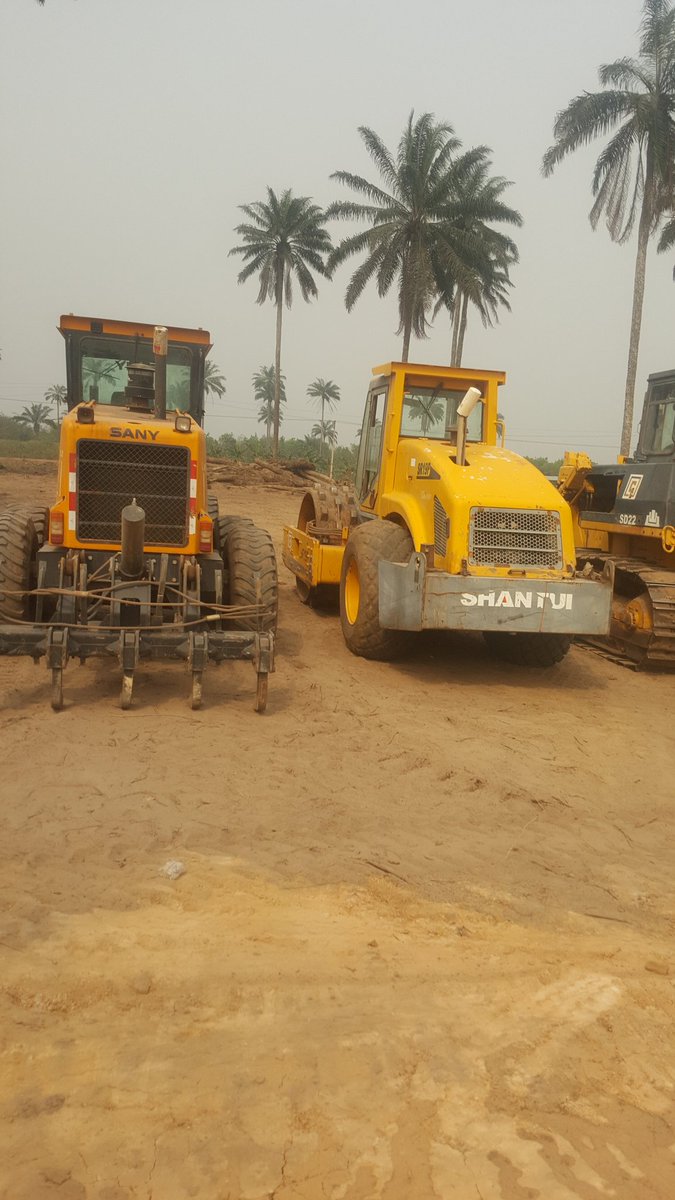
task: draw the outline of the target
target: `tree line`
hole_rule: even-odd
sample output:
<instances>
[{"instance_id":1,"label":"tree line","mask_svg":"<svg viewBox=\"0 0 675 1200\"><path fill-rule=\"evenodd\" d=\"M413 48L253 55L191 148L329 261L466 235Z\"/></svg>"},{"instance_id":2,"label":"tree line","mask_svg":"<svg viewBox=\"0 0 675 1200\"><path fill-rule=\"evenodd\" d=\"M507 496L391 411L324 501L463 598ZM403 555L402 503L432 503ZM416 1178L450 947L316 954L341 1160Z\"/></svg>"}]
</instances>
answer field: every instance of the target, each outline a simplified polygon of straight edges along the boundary
<instances>
[{"instance_id":1,"label":"tree line","mask_svg":"<svg viewBox=\"0 0 675 1200\"><path fill-rule=\"evenodd\" d=\"M291 307L295 285L306 302L318 297L315 275L328 279L347 260L360 259L347 284L344 303L350 311L371 282L383 298L396 286L403 362L408 360L411 336L424 337L432 320L443 310L451 325L451 363L460 364L471 305L486 326L495 323L500 308L509 308L512 267L519 261L516 243L500 226L521 227L522 216L505 202L509 181L492 173L491 151L485 145L464 150L452 127L426 112L416 120L412 111L394 153L389 150L376 132L364 125L358 131L378 173L375 181L341 169L330 177L353 194L349 199L334 200L324 211L309 198L268 187L265 199L239 206L246 219L235 227L240 241L229 252L244 259L238 282L258 277L257 303L272 302L276 310L273 411L270 423L274 455L278 454L282 399L281 347L283 306ZM554 141L543 156L542 171L547 177L576 149L611 134L595 164L590 187L594 198L589 216L593 229L603 219L613 241L626 243L637 224L637 242L620 453L629 454L649 241L657 234L660 253L675 247L675 7L667 0L643 0L637 53L599 67L600 90L575 96L554 120ZM366 226L334 243L325 223L333 219Z\"/></svg>"}]
</instances>

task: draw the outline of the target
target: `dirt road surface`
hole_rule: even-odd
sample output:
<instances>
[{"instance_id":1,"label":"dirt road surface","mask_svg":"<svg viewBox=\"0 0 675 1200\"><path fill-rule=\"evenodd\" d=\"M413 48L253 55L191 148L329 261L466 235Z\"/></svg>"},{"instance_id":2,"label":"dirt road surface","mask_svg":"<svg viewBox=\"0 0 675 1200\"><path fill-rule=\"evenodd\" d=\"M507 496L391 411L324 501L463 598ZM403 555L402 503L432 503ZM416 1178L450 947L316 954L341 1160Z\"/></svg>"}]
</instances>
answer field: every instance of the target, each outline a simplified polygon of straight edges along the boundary
<instances>
[{"instance_id":1,"label":"dirt road surface","mask_svg":"<svg viewBox=\"0 0 675 1200\"><path fill-rule=\"evenodd\" d=\"M283 568L279 655L266 716L253 713L253 670L245 663L208 672L203 712L190 712L188 674L178 666L142 668L131 713L119 711L117 671L102 663L67 668L65 712L50 712L46 668L0 659L1 812L0 1195L5 1200L331 1200L670 1200L675 1194L674 725L675 679L636 675L578 647L558 669L536 674L495 664L471 637L429 637L400 665L368 664L346 652L335 615L302 607ZM281 492L221 488L221 511L248 513L280 538L281 525L297 512L298 497ZM14 499L49 499L52 478L0 472L0 490ZM160 870L172 858L185 863L185 875L171 882Z\"/></svg>"}]
</instances>

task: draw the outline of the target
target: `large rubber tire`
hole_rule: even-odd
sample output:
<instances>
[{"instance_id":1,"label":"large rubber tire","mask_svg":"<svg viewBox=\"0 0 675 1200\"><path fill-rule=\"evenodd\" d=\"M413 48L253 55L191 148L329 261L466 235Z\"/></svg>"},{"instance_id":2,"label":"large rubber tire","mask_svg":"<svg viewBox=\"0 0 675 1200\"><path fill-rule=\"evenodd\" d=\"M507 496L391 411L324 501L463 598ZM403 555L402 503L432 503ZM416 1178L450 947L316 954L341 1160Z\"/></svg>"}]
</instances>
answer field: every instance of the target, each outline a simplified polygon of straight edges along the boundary
<instances>
[{"instance_id":1,"label":"large rubber tire","mask_svg":"<svg viewBox=\"0 0 675 1200\"><path fill-rule=\"evenodd\" d=\"M276 632L278 613L278 581L276 555L270 534L247 520L230 518L225 538L221 544L221 550L228 574L228 603L232 605L249 605L257 603L259 584L263 608L262 617L241 618L228 624L233 629ZM221 532L223 523L228 518L221 518Z\"/></svg>"},{"instance_id":2,"label":"large rubber tire","mask_svg":"<svg viewBox=\"0 0 675 1200\"><path fill-rule=\"evenodd\" d=\"M37 539L37 548L40 549L47 542L49 527L49 509L40 507L29 510L29 514L32 519L35 528Z\"/></svg>"},{"instance_id":3,"label":"large rubber tire","mask_svg":"<svg viewBox=\"0 0 675 1200\"><path fill-rule=\"evenodd\" d=\"M572 636L538 633L505 633L497 631L489 631L482 634L492 656L515 665L538 668L546 668L556 665L565 657L572 643Z\"/></svg>"},{"instance_id":4,"label":"large rubber tire","mask_svg":"<svg viewBox=\"0 0 675 1200\"><path fill-rule=\"evenodd\" d=\"M407 562L413 550L412 540L407 530L392 522L374 519L356 527L347 540L342 566L340 586L340 616L344 638L348 648L353 654L373 660L388 661L398 657L404 650L409 640L408 635L400 631L383 629L379 623L379 578L378 567L381 560L393 562Z\"/></svg>"},{"instance_id":5,"label":"large rubber tire","mask_svg":"<svg viewBox=\"0 0 675 1200\"><path fill-rule=\"evenodd\" d=\"M14 592L26 591L32 587L38 542L38 535L30 510L11 508L0 513L0 623L14 623L30 619L32 605L28 597L10 594Z\"/></svg>"},{"instance_id":6,"label":"large rubber tire","mask_svg":"<svg viewBox=\"0 0 675 1200\"><path fill-rule=\"evenodd\" d=\"M207 495L207 508L208 514L214 522L217 522L219 515L219 504L218 497L213 493L209 492Z\"/></svg>"},{"instance_id":7,"label":"large rubber tire","mask_svg":"<svg viewBox=\"0 0 675 1200\"><path fill-rule=\"evenodd\" d=\"M224 555L228 535L231 529L238 524L253 525L251 518L232 515L224 515L214 519L214 548L219 551Z\"/></svg>"}]
</instances>

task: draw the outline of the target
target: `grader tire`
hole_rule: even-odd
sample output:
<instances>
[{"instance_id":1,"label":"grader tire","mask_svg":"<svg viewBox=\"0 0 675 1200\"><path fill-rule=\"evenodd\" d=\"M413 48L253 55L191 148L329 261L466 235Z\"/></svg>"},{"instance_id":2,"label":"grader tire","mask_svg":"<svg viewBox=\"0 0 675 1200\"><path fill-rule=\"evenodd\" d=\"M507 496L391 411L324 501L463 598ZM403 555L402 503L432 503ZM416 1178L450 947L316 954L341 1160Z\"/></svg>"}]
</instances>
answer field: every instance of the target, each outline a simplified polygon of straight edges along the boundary
<instances>
[{"instance_id":1,"label":"grader tire","mask_svg":"<svg viewBox=\"0 0 675 1200\"><path fill-rule=\"evenodd\" d=\"M253 525L251 518L229 515L214 517L214 548L218 551L225 557L225 549L229 532L236 525L242 523L249 526Z\"/></svg>"},{"instance_id":2,"label":"grader tire","mask_svg":"<svg viewBox=\"0 0 675 1200\"><path fill-rule=\"evenodd\" d=\"M505 633L497 631L487 631L483 636L491 655L496 658L514 665L538 668L546 668L556 665L566 656L573 639L569 636L557 634L517 633Z\"/></svg>"},{"instance_id":3,"label":"grader tire","mask_svg":"<svg viewBox=\"0 0 675 1200\"><path fill-rule=\"evenodd\" d=\"M243 630L276 631L278 614L278 582L276 557L272 540L268 532L257 527L247 519L221 518L221 522L230 520L225 541L221 543L221 551L228 570L228 581L229 605L254 605L261 601L263 615L238 618L232 622L232 628Z\"/></svg>"},{"instance_id":4,"label":"grader tire","mask_svg":"<svg viewBox=\"0 0 675 1200\"><path fill-rule=\"evenodd\" d=\"M412 540L407 530L396 524L382 520L371 520L359 526L350 534L345 548L340 583L340 615L344 639L349 650L357 656L380 661L389 661L400 655L408 642L408 635L400 631L384 629L379 625L379 580L378 567L380 560L392 562L407 562L413 550Z\"/></svg>"},{"instance_id":5,"label":"grader tire","mask_svg":"<svg viewBox=\"0 0 675 1200\"><path fill-rule=\"evenodd\" d=\"M208 514L213 520L214 524L218 521L219 515L219 504L218 497L213 493L209 492L207 495L207 508Z\"/></svg>"},{"instance_id":6,"label":"grader tire","mask_svg":"<svg viewBox=\"0 0 675 1200\"><path fill-rule=\"evenodd\" d=\"M30 604L29 597L10 594L29 590L33 584L33 570L38 544L38 534L30 511L11 507L0 513L0 622L12 624L30 619Z\"/></svg>"}]
</instances>

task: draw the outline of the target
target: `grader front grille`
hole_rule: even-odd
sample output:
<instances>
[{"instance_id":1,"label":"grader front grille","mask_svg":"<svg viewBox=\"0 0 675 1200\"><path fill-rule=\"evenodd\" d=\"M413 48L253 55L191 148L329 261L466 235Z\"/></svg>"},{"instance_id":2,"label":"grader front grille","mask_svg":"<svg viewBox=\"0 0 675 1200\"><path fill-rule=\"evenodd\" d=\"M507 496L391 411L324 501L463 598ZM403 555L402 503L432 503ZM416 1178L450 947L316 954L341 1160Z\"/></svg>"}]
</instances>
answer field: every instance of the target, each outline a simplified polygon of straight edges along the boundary
<instances>
[{"instance_id":1,"label":"grader front grille","mask_svg":"<svg viewBox=\"0 0 675 1200\"><path fill-rule=\"evenodd\" d=\"M134 498L146 513L145 542L149 545L183 546L187 543L189 527L190 471L190 454L186 447L139 443L127 443L85 438L78 441L77 454L77 535L80 541L119 544L121 533L121 512Z\"/></svg>"},{"instance_id":2,"label":"grader front grille","mask_svg":"<svg viewBox=\"0 0 675 1200\"><path fill-rule=\"evenodd\" d=\"M469 561L472 565L493 567L536 568L557 570L563 567L560 516L556 511L471 508L470 520Z\"/></svg>"}]
</instances>

